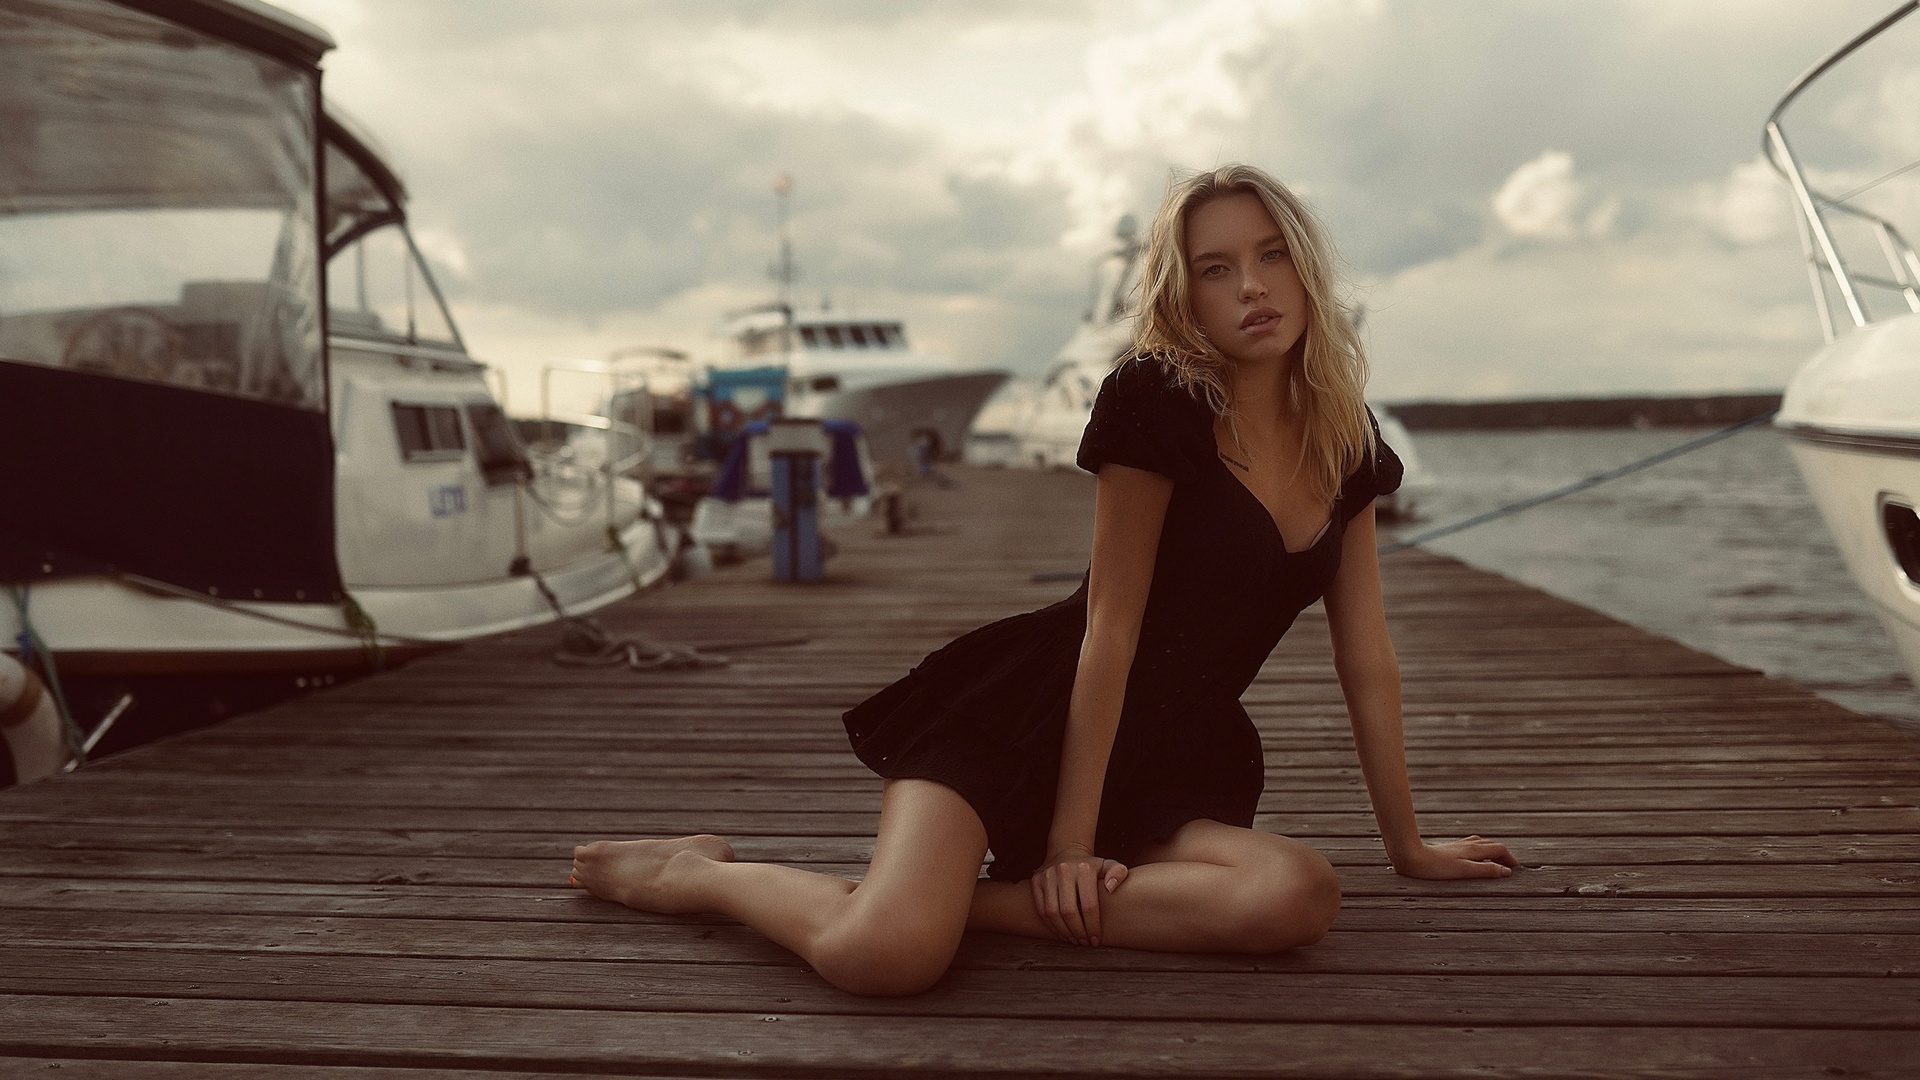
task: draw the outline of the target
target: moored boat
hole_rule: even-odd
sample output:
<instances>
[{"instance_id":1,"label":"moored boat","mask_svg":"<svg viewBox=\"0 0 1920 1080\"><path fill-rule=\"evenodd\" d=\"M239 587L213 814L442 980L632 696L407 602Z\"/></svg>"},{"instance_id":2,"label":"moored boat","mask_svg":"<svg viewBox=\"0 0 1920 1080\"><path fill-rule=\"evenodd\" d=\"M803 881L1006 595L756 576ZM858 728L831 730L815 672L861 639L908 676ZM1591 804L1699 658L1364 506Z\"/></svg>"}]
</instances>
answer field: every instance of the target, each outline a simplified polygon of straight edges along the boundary
<instances>
[{"instance_id":1,"label":"moored boat","mask_svg":"<svg viewBox=\"0 0 1920 1080\"><path fill-rule=\"evenodd\" d=\"M30 627L57 658L61 677L118 684L169 677L258 678L291 692L472 638L588 610L628 594L665 573L669 545L643 488L614 470L561 468L527 453L465 345L407 226L405 185L369 139L322 102L318 60L333 44L321 29L255 0L33 0L0 16L0 112L9 118L0 176L0 488L0 574L19 601L0 610L0 635L10 644Z\"/></svg>"},{"instance_id":2,"label":"moored boat","mask_svg":"<svg viewBox=\"0 0 1920 1080\"><path fill-rule=\"evenodd\" d=\"M1794 82L1766 119L1763 149L1788 182L1818 317L1826 344L1792 377L1774 424L1790 438L1791 453L1850 572L1892 638L1914 683L1920 683L1920 444L1920 257L1892 220L1849 201L1853 193L1839 199L1813 188L1794 155L1782 125L1786 110L1809 85L1920 6L1910 1L1814 65ZM1872 254L1849 261L1848 254L1864 247Z\"/></svg>"}]
</instances>

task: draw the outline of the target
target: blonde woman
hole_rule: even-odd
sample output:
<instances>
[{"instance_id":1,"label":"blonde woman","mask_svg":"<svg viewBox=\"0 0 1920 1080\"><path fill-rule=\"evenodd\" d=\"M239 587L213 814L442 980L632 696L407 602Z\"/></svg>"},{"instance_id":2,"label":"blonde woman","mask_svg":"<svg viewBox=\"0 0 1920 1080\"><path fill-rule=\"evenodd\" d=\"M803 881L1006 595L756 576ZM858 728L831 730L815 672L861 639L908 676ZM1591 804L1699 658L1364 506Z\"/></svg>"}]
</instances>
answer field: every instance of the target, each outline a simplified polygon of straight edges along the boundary
<instances>
[{"instance_id":1,"label":"blonde woman","mask_svg":"<svg viewBox=\"0 0 1920 1080\"><path fill-rule=\"evenodd\" d=\"M967 928L1145 950L1263 953L1314 943L1329 931L1339 904L1339 883L1329 861L1306 844L1251 828L1264 777L1261 741L1238 699L1300 611L1323 596L1359 757L1388 855L1399 873L1422 878L1500 877L1519 864L1503 845L1475 838L1429 845L1418 834L1403 754L1399 674L1383 611L1371 501L1398 486L1401 468L1361 400L1366 372L1359 342L1336 295L1332 253L1320 225L1288 190L1261 170L1236 164L1174 184L1150 231L1134 351L1103 383L1077 461L1098 476L1091 570L1079 590L1058 604L984 626L952 642L843 718L856 755L886 780L877 843L863 881L738 861L719 837L595 843L576 849L572 881L599 896L647 911L728 914L796 952L832 984L859 995L922 992L945 972Z\"/></svg>"}]
</instances>

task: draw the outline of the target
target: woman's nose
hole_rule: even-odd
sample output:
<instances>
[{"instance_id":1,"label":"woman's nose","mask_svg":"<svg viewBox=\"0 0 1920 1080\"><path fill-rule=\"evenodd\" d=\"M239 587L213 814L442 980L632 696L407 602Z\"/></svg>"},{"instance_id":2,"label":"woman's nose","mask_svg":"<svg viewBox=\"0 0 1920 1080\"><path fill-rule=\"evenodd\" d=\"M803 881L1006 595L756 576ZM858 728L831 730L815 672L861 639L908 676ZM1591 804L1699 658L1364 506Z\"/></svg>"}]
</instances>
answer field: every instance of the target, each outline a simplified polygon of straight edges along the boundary
<instances>
[{"instance_id":1,"label":"woman's nose","mask_svg":"<svg viewBox=\"0 0 1920 1080\"><path fill-rule=\"evenodd\" d=\"M1241 276L1241 285L1240 294L1243 299L1249 301L1260 299L1267 295L1267 289L1256 273L1249 271L1244 271Z\"/></svg>"}]
</instances>

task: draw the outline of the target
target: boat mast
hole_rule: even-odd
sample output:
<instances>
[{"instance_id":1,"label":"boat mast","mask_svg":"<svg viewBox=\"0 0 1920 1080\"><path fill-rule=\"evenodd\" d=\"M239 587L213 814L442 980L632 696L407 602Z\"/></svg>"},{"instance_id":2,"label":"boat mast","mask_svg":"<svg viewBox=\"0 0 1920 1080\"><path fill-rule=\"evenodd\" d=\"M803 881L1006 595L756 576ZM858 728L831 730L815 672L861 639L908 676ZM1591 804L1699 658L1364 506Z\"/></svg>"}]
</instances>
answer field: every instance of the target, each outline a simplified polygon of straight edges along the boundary
<instances>
[{"instance_id":1,"label":"boat mast","mask_svg":"<svg viewBox=\"0 0 1920 1080\"><path fill-rule=\"evenodd\" d=\"M775 177L774 190L777 200L777 228L780 244L778 261L770 268L778 286L777 301L783 320L781 344L782 365L790 365L794 322L791 293L795 271L790 230L790 200L792 181L791 175L783 172Z\"/></svg>"}]
</instances>

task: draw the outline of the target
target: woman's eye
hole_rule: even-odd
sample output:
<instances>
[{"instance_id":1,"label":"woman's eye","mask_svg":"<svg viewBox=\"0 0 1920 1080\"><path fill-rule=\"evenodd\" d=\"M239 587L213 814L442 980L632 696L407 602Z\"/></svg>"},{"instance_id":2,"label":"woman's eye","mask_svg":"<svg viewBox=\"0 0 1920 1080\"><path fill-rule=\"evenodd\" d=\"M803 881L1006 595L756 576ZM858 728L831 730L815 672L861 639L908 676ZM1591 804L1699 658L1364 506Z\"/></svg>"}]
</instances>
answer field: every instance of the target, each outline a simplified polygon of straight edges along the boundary
<instances>
[{"instance_id":1,"label":"woman's eye","mask_svg":"<svg viewBox=\"0 0 1920 1080\"><path fill-rule=\"evenodd\" d=\"M1219 273L1224 273L1226 268L1220 264L1212 264L1203 268L1201 272L1202 276L1207 277L1218 276Z\"/></svg>"},{"instance_id":2,"label":"woman's eye","mask_svg":"<svg viewBox=\"0 0 1920 1080\"><path fill-rule=\"evenodd\" d=\"M1268 261L1276 261L1287 256L1287 252L1283 249L1274 249L1264 253L1263 258Z\"/></svg>"}]
</instances>

